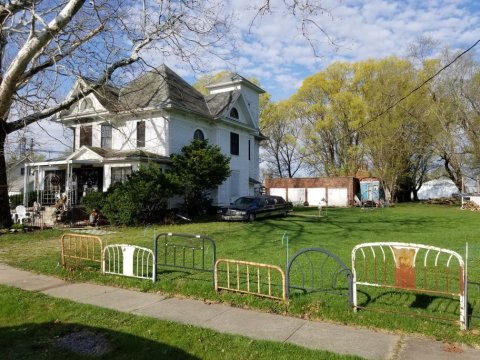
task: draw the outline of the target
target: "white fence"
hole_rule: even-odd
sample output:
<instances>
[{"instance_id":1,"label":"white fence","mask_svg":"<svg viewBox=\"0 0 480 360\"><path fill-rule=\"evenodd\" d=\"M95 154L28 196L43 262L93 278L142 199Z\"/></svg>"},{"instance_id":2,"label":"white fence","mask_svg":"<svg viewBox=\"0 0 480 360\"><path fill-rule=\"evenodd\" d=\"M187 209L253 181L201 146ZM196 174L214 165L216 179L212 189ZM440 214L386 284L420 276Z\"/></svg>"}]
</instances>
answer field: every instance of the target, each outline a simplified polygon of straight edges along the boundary
<instances>
[{"instance_id":1,"label":"white fence","mask_svg":"<svg viewBox=\"0 0 480 360\"><path fill-rule=\"evenodd\" d=\"M105 274L112 274L138 278L155 280L156 274L156 265L155 256L153 250L133 245L121 244L113 244L105 247L103 255L103 269Z\"/></svg>"}]
</instances>

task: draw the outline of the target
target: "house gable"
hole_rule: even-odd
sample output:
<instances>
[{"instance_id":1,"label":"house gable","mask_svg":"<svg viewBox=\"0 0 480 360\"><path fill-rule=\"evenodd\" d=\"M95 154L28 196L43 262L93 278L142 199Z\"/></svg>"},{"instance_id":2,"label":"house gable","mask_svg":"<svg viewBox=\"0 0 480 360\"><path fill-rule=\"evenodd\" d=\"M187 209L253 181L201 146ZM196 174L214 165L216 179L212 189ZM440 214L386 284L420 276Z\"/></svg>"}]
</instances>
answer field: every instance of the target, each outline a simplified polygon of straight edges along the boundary
<instances>
[{"instance_id":1,"label":"house gable","mask_svg":"<svg viewBox=\"0 0 480 360\"><path fill-rule=\"evenodd\" d=\"M227 118L233 121L237 121L243 124L258 130L258 122L254 119L244 98L241 94L236 101L232 103L230 107L226 111L224 115ZM235 109L238 114L238 118L235 118L233 109Z\"/></svg>"},{"instance_id":2,"label":"house gable","mask_svg":"<svg viewBox=\"0 0 480 360\"><path fill-rule=\"evenodd\" d=\"M259 95L266 91L245 78L235 73L227 73L220 78L206 86L210 93L207 97L207 103L209 104L210 110L214 109L212 112L214 116L222 115L228 119L230 112L225 113L225 111L237 106L241 107L244 117L244 124L251 126L258 131L259 129L258 121L259 115ZM223 103L223 109L221 106Z\"/></svg>"},{"instance_id":3,"label":"house gable","mask_svg":"<svg viewBox=\"0 0 480 360\"><path fill-rule=\"evenodd\" d=\"M79 118L104 114L117 112L120 108L118 101L118 89L108 85L104 85L78 101L69 108L60 112L56 119L59 121L66 121ZM70 98L76 95L94 83L92 81L85 79L78 79L68 94L66 98Z\"/></svg>"},{"instance_id":4,"label":"house gable","mask_svg":"<svg viewBox=\"0 0 480 360\"><path fill-rule=\"evenodd\" d=\"M66 160L69 161L91 161L100 162L105 158L102 156L97 152L86 146L82 146L79 150L70 155Z\"/></svg>"}]
</instances>

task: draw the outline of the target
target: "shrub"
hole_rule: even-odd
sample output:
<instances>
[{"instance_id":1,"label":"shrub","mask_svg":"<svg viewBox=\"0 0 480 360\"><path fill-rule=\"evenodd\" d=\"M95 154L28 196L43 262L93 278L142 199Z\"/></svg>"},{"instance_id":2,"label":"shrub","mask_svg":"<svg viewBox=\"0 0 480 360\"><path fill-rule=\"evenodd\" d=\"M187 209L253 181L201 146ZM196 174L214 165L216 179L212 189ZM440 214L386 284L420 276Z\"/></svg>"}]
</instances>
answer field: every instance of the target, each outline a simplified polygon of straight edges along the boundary
<instances>
[{"instance_id":1,"label":"shrub","mask_svg":"<svg viewBox=\"0 0 480 360\"><path fill-rule=\"evenodd\" d=\"M160 168L156 163L152 163L147 167L142 167L137 171L131 174L127 181L124 184L118 183L112 186L108 191L103 205L101 211L111 223L119 225L131 225L143 223L156 222L163 219L167 211L168 199L174 195L179 193L179 185L171 175L162 173Z\"/></svg>"},{"instance_id":2,"label":"shrub","mask_svg":"<svg viewBox=\"0 0 480 360\"><path fill-rule=\"evenodd\" d=\"M97 209L99 210L103 208L106 200L106 194L102 192L90 192L81 198L81 204L85 206L85 209L88 214L92 212L93 209Z\"/></svg>"},{"instance_id":3,"label":"shrub","mask_svg":"<svg viewBox=\"0 0 480 360\"><path fill-rule=\"evenodd\" d=\"M16 223L14 224L12 224L11 229L14 230L23 230L24 228L24 224Z\"/></svg>"}]
</instances>

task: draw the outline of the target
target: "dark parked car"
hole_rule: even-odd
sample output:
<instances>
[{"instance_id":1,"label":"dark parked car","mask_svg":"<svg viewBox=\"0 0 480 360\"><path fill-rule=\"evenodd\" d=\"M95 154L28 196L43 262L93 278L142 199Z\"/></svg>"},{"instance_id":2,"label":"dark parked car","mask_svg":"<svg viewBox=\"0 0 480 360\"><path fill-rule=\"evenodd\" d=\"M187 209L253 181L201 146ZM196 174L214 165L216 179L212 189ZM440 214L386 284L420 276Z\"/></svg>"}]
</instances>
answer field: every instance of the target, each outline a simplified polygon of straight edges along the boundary
<instances>
[{"instance_id":1,"label":"dark parked car","mask_svg":"<svg viewBox=\"0 0 480 360\"><path fill-rule=\"evenodd\" d=\"M261 196L245 196L239 198L228 207L225 207L220 210L222 220L232 221L237 220L247 220L254 221L255 219L278 215L286 216L293 208L292 203L285 201L281 196L273 196L263 195Z\"/></svg>"}]
</instances>

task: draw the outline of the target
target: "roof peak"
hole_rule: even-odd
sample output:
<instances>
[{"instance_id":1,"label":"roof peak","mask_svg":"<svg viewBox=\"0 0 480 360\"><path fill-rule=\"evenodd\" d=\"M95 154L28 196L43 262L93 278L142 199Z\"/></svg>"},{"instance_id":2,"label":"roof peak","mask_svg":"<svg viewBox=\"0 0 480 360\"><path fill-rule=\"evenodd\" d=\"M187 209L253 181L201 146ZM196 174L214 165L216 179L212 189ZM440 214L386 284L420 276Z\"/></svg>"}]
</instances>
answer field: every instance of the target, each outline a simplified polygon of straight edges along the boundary
<instances>
[{"instance_id":1,"label":"roof peak","mask_svg":"<svg viewBox=\"0 0 480 360\"><path fill-rule=\"evenodd\" d=\"M227 71L219 78L214 80L205 86L208 90L235 84L243 84L251 88L259 93L266 93L261 87L244 77L235 72Z\"/></svg>"}]
</instances>

